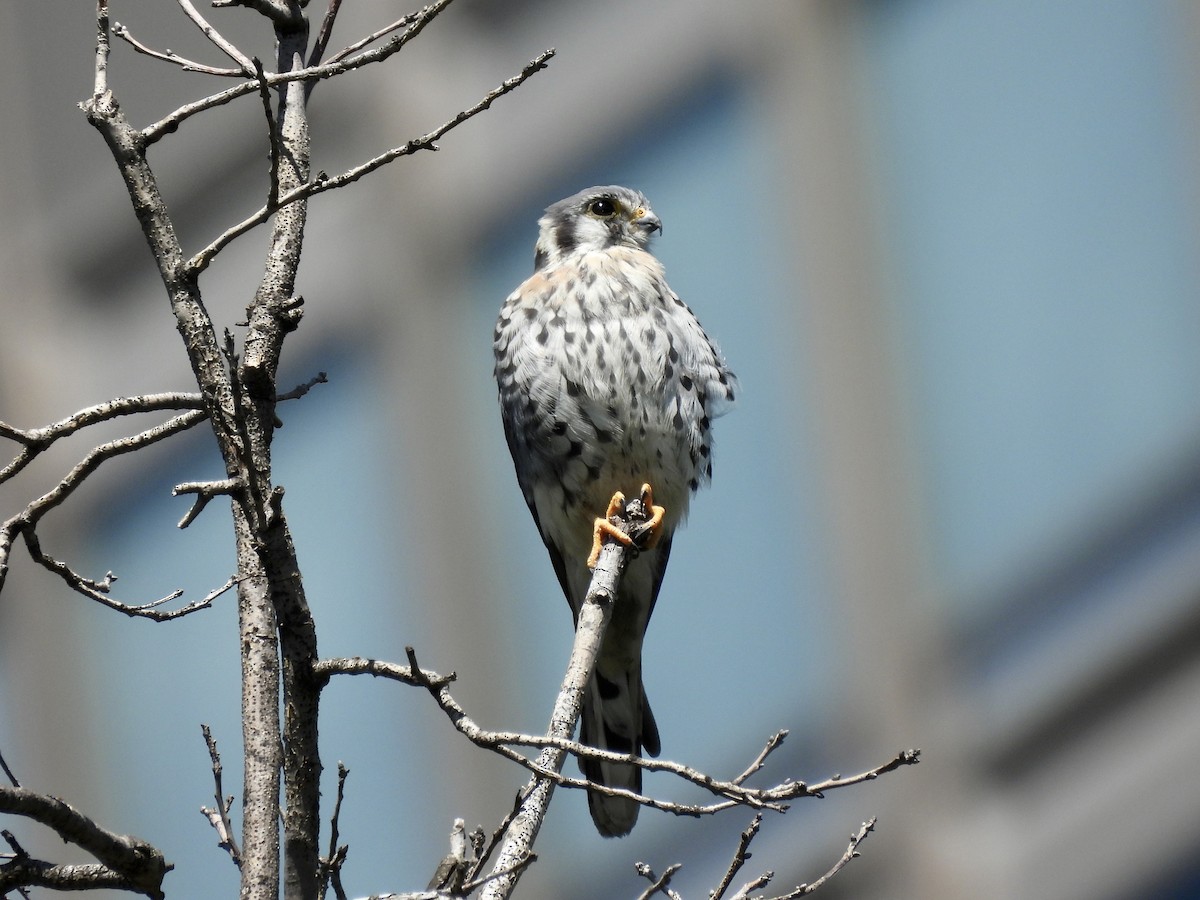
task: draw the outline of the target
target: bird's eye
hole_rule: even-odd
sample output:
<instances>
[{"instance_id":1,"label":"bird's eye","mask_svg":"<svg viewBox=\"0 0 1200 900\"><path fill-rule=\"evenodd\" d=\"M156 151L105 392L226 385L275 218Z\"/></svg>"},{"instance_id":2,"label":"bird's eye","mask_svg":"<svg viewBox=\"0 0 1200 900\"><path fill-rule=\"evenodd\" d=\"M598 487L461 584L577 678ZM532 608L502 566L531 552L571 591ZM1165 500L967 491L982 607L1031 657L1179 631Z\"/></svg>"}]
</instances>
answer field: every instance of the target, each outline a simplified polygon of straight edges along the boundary
<instances>
[{"instance_id":1,"label":"bird's eye","mask_svg":"<svg viewBox=\"0 0 1200 900\"><path fill-rule=\"evenodd\" d=\"M589 202L587 206L588 212L600 218L608 218L616 213L616 207L614 201L608 198L598 198Z\"/></svg>"}]
</instances>

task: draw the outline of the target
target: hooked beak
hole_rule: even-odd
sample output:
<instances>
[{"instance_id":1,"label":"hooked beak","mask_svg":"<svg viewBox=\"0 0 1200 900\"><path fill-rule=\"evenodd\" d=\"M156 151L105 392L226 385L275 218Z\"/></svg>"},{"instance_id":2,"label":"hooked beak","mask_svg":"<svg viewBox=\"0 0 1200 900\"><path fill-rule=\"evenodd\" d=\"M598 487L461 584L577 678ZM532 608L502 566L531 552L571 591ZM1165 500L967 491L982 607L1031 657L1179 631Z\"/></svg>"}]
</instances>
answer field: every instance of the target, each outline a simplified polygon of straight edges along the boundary
<instances>
[{"instance_id":1,"label":"hooked beak","mask_svg":"<svg viewBox=\"0 0 1200 900\"><path fill-rule=\"evenodd\" d=\"M658 216L649 210L639 209L636 212L631 224L648 236L653 232L657 232L661 235L663 228L661 221Z\"/></svg>"}]
</instances>

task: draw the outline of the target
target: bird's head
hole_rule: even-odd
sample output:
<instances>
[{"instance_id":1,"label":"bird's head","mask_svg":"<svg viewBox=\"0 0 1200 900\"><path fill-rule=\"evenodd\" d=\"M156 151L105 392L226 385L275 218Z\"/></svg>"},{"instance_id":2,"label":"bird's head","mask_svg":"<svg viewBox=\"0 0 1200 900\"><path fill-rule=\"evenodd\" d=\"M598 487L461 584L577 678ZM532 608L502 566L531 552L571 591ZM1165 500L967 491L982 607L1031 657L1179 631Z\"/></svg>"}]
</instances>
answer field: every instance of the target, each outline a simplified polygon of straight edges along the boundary
<instances>
[{"instance_id":1,"label":"bird's head","mask_svg":"<svg viewBox=\"0 0 1200 900\"><path fill-rule=\"evenodd\" d=\"M605 249L618 246L646 249L653 233L662 231L661 221L651 208L648 199L638 191L619 186L600 186L587 189L549 206L539 221L539 237L536 245L535 268L540 269L573 253Z\"/></svg>"}]
</instances>

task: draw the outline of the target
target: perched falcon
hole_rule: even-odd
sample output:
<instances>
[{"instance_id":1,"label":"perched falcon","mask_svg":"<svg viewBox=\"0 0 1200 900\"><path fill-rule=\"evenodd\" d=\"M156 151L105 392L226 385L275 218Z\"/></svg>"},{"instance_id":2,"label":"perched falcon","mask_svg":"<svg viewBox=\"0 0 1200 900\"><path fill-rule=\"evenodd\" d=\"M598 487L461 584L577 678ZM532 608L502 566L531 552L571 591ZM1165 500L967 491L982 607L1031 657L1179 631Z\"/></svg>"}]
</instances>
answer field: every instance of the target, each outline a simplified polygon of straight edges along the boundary
<instances>
[{"instance_id":1,"label":"perched falcon","mask_svg":"<svg viewBox=\"0 0 1200 900\"><path fill-rule=\"evenodd\" d=\"M653 544L628 564L584 704L580 739L584 744L621 753L660 753L659 734L641 683L642 639L660 588L676 528L685 519L691 494L711 478L711 420L732 406L737 381L691 311L667 285L662 264L646 250L651 237L663 227L643 194L620 186L593 187L549 206L539 222L534 273L504 301L494 333L495 368L504 428L519 483L576 620L590 581L588 562L596 517L603 515L616 491L635 498L647 484L665 511ZM602 836L626 835L636 823L639 807L634 801L589 793L590 812ZM582 767L589 781L641 792L641 771L635 766L584 761Z\"/></svg>"}]
</instances>

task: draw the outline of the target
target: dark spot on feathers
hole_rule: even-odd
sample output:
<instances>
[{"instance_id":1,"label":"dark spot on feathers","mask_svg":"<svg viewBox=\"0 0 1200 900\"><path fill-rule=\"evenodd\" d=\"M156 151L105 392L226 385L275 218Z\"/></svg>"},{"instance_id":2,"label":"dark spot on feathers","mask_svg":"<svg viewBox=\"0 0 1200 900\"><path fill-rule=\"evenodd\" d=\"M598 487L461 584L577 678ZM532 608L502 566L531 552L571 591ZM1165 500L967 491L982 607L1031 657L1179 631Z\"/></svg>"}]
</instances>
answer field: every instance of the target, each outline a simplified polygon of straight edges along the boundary
<instances>
[{"instance_id":1,"label":"dark spot on feathers","mask_svg":"<svg viewBox=\"0 0 1200 900\"><path fill-rule=\"evenodd\" d=\"M681 387L689 391L693 388L693 380L688 374L681 374L679 379Z\"/></svg>"}]
</instances>

